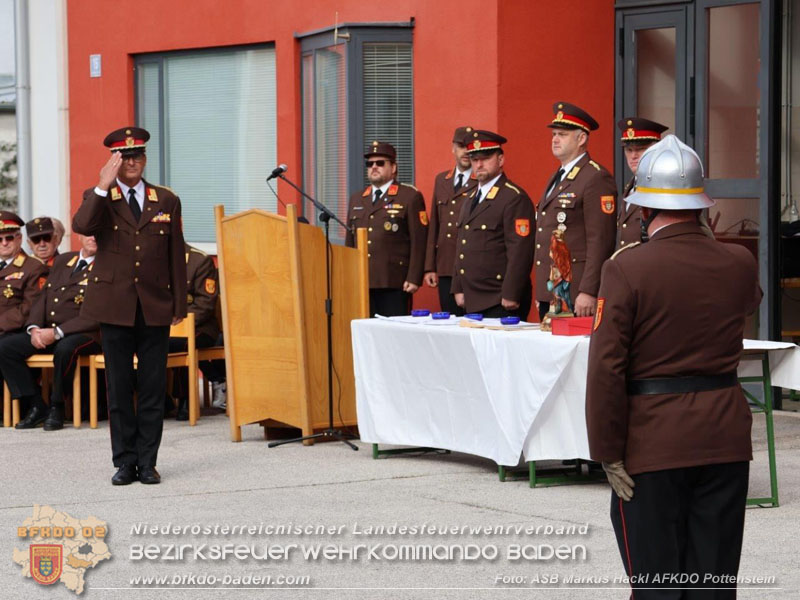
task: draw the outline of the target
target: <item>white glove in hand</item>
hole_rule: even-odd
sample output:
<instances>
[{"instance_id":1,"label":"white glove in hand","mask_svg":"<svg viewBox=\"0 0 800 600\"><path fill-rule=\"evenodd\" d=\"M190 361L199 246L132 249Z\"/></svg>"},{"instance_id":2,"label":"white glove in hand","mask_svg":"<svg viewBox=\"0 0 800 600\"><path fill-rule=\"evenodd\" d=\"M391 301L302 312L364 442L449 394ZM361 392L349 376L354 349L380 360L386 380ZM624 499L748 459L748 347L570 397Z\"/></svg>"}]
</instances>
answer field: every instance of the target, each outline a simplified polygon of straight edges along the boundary
<instances>
[{"instance_id":1,"label":"white glove in hand","mask_svg":"<svg viewBox=\"0 0 800 600\"><path fill-rule=\"evenodd\" d=\"M623 461L619 461L612 463L603 462L602 466L606 474L610 484L617 496L626 501L630 501L633 496L633 489L635 483L625 470Z\"/></svg>"}]
</instances>

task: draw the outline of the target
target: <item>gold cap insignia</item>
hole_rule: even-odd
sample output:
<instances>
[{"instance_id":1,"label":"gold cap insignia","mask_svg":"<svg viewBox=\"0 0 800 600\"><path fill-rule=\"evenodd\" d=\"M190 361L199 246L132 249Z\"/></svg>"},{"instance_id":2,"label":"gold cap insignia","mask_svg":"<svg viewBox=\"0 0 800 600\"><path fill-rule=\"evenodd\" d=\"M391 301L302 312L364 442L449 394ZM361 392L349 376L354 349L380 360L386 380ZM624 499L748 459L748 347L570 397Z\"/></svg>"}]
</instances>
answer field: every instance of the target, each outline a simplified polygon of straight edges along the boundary
<instances>
[{"instance_id":1,"label":"gold cap insignia","mask_svg":"<svg viewBox=\"0 0 800 600\"><path fill-rule=\"evenodd\" d=\"M131 135L131 133L132 133L130 129L126 129L125 134L127 135Z\"/></svg>"},{"instance_id":2,"label":"gold cap insignia","mask_svg":"<svg viewBox=\"0 0 800 600\"><path fill-rule=\"evenodd\" d=\"M40 219L38 218L37 217L34 221L35 224L39 224L40 223Z\"/></svg>"},{"instance_id":3,"label":"gold cap insignia","mask_svg":"<svg viewBox=\"0 0 800 600\"><path fill-rule=\"evenodd\" d=\"M480 149L481 145L481 142L478 140L476 140L473 144L474 149Z\"/></svg>"},{"instance_id":4,"label":"gold cap insignia","mask_svg":"<svg viewBox=\"0 0 800 600\"><path fill-rule=\"evenodd\" d=\"M563 104L559 103L561 104L558 104L558 109L560 109L558 110L563 109Z\"/></svg>"},{"instance_id":5,"label":"gold cap insignia","mask_svg":"<svg viewBox=\"0 0 800 600\"><path fill-rule=\"evenodd\" d=\"M125 141L126 145L126 146L130 147L134 145L135 143L134 137L128 136Z\"/></svg>"},{"instance_id":6,"label":"gold cap insignia","mask_svg":"<svg viewBox=\"0 0 800 600\"><path fill-rule=\"evenodd\" d=\"M564 113L560 109L556 115L556 119L559 120L563 119Z\"/></svg>"},{"instance_id":7,"label":"gold cap insignia","mask_svg":"<svg viewBox=\"0 0 800 600\"><path fill-rule=\"evenodd\" d=\"M632 120L628 120L627 123L628 126L632 126L633 122L632 124Z\"/></svg>"},{"instance_id":8,"label":"gold cap insignia","mask_svg":"<svg viewBox=\"0 0 800 600\"><path fill-rule=\"evenodd\" d=\"M635 135L635 130L631 127L632 128L628 128L626 133L628 137L629 138L633 138Z\"/></svg>"}]
</instances>

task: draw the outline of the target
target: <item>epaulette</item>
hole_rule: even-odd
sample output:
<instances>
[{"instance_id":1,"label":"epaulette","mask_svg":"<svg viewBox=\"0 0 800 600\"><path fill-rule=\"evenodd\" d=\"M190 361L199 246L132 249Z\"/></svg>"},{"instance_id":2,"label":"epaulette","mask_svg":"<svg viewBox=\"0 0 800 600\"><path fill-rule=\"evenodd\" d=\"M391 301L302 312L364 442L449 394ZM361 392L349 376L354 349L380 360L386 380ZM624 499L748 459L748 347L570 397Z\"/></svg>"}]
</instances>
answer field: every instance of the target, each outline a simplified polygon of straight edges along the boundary
<instances>
[{"instance_id":1,"label":"epaulette","mask_svg":"<svg viewBox=\"0 0 800 600\"><path fill-rule=\"evenodd\" d=\"M513 185L508 182L505 182L505 186L511 189L517 193L521 193L519 189Z\"/></svg>"},{"instance_id":2,"label":"epaulette","mask_svg":"<svg viewBox=\"0 0 800 600\"><path fill-rule=\"evenodd\" d=\"M623 246L617 250L611 255L610 260L612 260L619 254L624 251L637 246L641 244L641 242L637 241L624 246Z\"/></svg>"},{"instance_id":3,"label":"epaulette","mask_svg":"<svg viewBox=\"0 0 800 600\"><path fill-rule=\"evenodd\" d=\"M410 184L405 183L401 183L401 185L412 188L415 191L419 191L416 187Z\"/></svg>"},{"instance_id":4,"label":"epaulette","mask_svg":"<svg viewBox=\"0 0 800 600\"><path fill-rule=\"evenodd\" d=\"M601 170L601 166L599 164L592 160L590 160L589 163L592 166L597 170L599 171Z\"/></svg>"},{"instance_id":5,"label":"epaulette","mask_svg":"<svg viewBox=\"0 0 800 600\"><path fill-rule=\"evenodd\" d=\"M190 247L190 251L193 252L195 252L203 256L207 256L207 254L203 251L194 247Z\"/></svg>"},{"instance_id":6,"label":"epaulette","mask_svg":"<svg viewBox=\"0 0 800 600\"><path fill-rule=\"evenodd\" d=\"M27 255L23 253L20 253L14 260L12 264L17 267L22 267L25 262L26 258Z\"/></svg>"}]
</instances>

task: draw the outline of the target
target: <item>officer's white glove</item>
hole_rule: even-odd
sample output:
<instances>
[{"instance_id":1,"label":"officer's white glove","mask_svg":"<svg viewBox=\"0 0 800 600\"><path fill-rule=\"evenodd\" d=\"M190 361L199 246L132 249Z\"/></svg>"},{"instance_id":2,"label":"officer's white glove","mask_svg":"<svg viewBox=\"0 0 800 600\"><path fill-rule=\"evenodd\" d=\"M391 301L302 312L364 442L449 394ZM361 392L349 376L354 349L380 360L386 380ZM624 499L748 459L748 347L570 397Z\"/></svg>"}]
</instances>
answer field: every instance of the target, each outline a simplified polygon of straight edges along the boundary
<instances>
[{"instance_id":1,"label":"officer's white glove","mask_svg":"<svg viewBox=\"0 0 800 600\"><path fill-rule=\"evenodd\" d=\"M603 462L602 466L606 474L610 484L617 496L626 501L630 501L633 496L633 489L635 483L625 470L623 461L619 461L612 463Z\"/></svg>"}]
</instances>

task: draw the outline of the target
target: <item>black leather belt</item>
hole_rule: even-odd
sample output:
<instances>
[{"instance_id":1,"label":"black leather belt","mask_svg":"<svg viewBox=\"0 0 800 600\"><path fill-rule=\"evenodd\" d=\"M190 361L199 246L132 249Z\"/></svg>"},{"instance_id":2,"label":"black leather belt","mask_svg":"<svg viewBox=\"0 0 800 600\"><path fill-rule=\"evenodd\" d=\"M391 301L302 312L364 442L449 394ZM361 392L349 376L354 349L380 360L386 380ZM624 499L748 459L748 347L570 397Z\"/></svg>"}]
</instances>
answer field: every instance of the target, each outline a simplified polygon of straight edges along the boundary
<instances>
[{"instance_id":1,"label":"black leather belt","mask_svg":"<svg viewBox=\"0 0 800 600\"><path fill-rule=\"evenodd\" d=\"M655 378L627 381L627 395L677 394L707 391L731 387L739 384L736 371L719 375L690 376L666 378Z\"/></svg>"}]
</instances>

